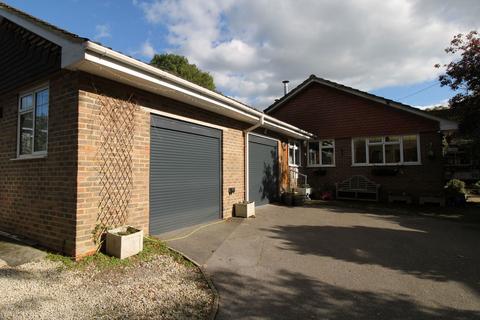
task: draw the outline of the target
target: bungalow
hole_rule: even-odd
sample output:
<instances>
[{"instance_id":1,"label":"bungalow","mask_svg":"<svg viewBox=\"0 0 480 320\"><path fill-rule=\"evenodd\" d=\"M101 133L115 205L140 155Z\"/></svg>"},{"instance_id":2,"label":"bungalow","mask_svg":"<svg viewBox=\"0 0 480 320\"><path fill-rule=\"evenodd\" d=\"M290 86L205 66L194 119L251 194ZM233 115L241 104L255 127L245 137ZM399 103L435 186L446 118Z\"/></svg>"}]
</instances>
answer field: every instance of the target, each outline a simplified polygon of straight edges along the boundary
<instances>
[{"instance_id":1,"label":"bungalow","mask_svg":"<svg viewBox=\"0 0 480 320\"><path fill-rule=\"evenodd\" d=\"M400 195L410 195L415 198L424 195L434 195L441 192L444 182L442 148L442 134L457 129L457 123L431 115L416 108L333 82L312 75L301 84L265 110L267 114L313 133L317 138L304 143L292 142L290 148L297 156L290 156L290 166L295 168L307 176L309 185L318 191L335 191L335 185L354 176L363 176L381 186L380 191L380 198L386 200L389 194Z\"/></svg>"},{"instance_id":2,"label":"bungalow","mask_svg":"<svg viewBox=\"0 0 480 320\"><path fill-rule=\"evenodd\" d=\"M251 200L260 205L275 200L286 181L288 139L303 140L311 138L311 134L220 94L203 88L101 45L54 26L0 2L0 128L0 231L17 234L31 239L46 247L77 257L91 253L95 248L96 231L107 226L130 224L154 235L171 230L232 216L235 203Z\"/></svg>"}]
</instances>

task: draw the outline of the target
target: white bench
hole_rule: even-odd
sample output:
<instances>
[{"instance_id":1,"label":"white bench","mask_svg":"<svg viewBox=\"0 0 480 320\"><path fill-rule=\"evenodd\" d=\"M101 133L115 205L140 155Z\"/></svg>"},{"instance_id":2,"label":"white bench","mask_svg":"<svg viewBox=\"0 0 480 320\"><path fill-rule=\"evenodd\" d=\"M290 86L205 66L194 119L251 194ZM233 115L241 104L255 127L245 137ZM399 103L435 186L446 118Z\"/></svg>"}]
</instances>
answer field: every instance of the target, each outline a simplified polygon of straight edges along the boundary
<instances>
[{"instance_id":1,"label":"white bench","mask_svg":"<svg viewBox=\"0 0 480 320\"><path fill-rule=\"evenodd\" d=\"M340 183L336 183L336 198L339 199L354 200L375 201L379 201L379 193L380 185L375 183L368 179L364 176L356 175Z\"/></svg>"}]
</instances>

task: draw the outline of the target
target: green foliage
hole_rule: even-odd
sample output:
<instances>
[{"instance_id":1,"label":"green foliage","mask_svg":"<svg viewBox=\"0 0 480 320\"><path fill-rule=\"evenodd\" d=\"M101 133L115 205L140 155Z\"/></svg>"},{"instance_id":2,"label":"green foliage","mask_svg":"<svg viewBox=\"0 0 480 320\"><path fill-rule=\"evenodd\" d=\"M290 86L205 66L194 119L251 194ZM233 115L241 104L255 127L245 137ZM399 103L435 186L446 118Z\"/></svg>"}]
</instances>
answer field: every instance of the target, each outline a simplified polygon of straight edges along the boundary
<instances>
[{"instance_id":1,"label":"green foliage","mask_svg":"<svg viewBox=\"0 0 480 320\"><path fill-rule=\"evenodd\" d=\"M209 89L213 91L216 89L213 77L207 72L202 71L194 64L190 64L187 58L183 56L174 54L155 54L150 63L151 65L180 77L203 87Z\"/></svg>"},{"instance_id":2,"label":"green foliage","mask_svg":"<svg viewBox=\"0 0 480 320\"><path fill-rule=\"evenodd\" d=\"M448 181L445 187L447 193L454 195L462 194L466 194L465 184L466 183L462 181L457 179L452 179Z\"/></svg>"},{"instance_id":3,"label":"green foliage","mask_svg":"<svg viewBox=\"0 0 480 320\"><path fill-rule=\"evenodd\" d=\"M439 76L439 80L442 86L448 86L457 93L449 102L451 109L452 118L458 120L460 132L464 138L473 139L473 151L478 157L480 153L480 114L480 37L477 31L472 31L465 35L461 34L455 35L449 46L445 49L446 53L459 58L447 64L443 65L446 73ZM441 68L442 66L438 64L434 67Z\"/></svg>"},{"instance_id":4,"label":"green foliage","mask_svg":"<svg viewBox=\"0 0 480 320\"><path fill-rule=\"evenodd\" d=\"M189 267L194 267L194 264L187 260L181 255L171 250L161 241L153 238L145 237L144 240L144 247L143 251L136 255L125 259L117 259L119 258L109 256L101 252L97 252L94 255L88 256L78 261L75 261L71 258L58 254L50 253L47 255L47 259L57 262L61 262L63 268L71 270L84 270L88 268L92 268L103 271L115 269L120 269L134 265L137 263L150 261L159 255L169 255L177 262Z\"/></svg>"}]
</instances>

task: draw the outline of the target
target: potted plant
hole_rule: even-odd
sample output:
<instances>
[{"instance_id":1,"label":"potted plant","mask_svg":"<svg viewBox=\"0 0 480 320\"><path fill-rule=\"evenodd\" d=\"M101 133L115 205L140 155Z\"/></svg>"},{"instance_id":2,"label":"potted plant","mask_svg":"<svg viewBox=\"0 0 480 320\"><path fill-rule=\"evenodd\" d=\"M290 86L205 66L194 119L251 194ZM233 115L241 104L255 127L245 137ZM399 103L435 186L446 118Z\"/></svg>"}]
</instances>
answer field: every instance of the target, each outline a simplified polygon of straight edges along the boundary
<instances>
[{"instance_id":1,"label":"potted plant","mask_svg":"<svg viewBox=\"0 0 480 320\"><path fill-rule=\"evenodd\" d=\"M244 202L237 203L234 205L235 209L235 216L238 217L248 218L249 217L255 216L255 202L251 201L242 201Z\"/></svg>"},{"instance_id":2,"label":"potted plant","mask_svg":"<svg viewBox=\"0 0 480 320\"><path fill-rule=\"evenodd\" d=\"M463 181L456 179L450 179L445 186L445 188L447 199L447 203L452 206L465 206L466 202L466 193L465 184Z\"/></svg>"},{"instance_id":3,"label":"potted plant","mask_svg":"<svg viewBox=\"0 0 480 320\"><path fill-rule=\"evenodd\" d=\"M129 226L123 226L118 228L112 229L107 231L106 236L106 250L107 254L114 256L118 258L123 259L134 255L138 253L143 250L143 231Z\"/></svg>"}]
</instances>

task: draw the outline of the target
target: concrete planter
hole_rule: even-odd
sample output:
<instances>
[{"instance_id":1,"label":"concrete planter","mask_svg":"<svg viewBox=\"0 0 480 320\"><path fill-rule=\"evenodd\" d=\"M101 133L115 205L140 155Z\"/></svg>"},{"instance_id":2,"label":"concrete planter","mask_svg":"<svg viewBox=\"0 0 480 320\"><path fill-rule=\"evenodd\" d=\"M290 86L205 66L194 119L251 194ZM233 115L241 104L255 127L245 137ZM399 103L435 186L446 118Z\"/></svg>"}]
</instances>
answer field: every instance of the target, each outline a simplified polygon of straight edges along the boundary
<instances>
[{"instance_id":1,"label":"concrete planter","mask_svg":"<svg viewBox=\"0 0 480 320\"><path fill-rule=\"evenodd\" d=\"M311 188L309 187L302 187L300 188L295 188L295 191L299 193L298 194L306 196L308 198L310 198L311 190Z\"/></svg>"},{"instance_id":2,"label":"concrete planter","mask_svg":"<svg viewBox=\"0 0 480 320\"><path fill-rule=\"evenodd\" d=\"M235 204L235 215L236 217L240 217L247 218L255 215L255 202L250 202L248 203L239 203Z\"/></svg>"},{"instance_id":3,"label":"concrete planter","mask_svg":"<svg viewBox=\"0 0 480 320\"><path fill-rule=\"evenodd\" d=\"M106 238L106 248L107 254L111 255L118 258L123 259L135 255L143 250L143 231L136 229L132 227L125 226L121 227L107 231Z\"/></svg>"}]
</instances>

